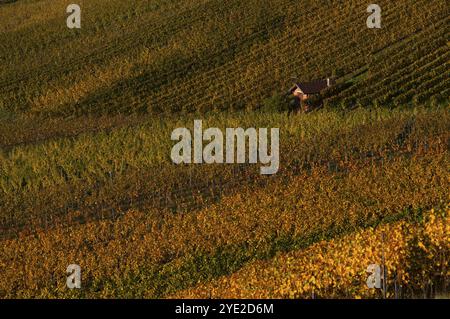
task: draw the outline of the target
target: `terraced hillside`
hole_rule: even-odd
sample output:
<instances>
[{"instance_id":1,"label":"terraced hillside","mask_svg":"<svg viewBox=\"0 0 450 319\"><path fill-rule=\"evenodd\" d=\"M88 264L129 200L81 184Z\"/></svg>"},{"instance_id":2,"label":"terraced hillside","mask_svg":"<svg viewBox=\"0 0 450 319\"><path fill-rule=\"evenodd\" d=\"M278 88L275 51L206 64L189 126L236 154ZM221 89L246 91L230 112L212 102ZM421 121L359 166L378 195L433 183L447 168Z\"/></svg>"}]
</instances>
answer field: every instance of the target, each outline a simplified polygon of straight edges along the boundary
<instances>
[{"instance_id":1,"label":"terraced hillside","mask_svg":"<svg viewBox=\"0 0 450 319\"><path fill-rule=\"evenodd\" d=\"M0 3L0 298L54 297L72 298L139 297L157 298L166 297L380 297L380 293L364 286L367 263L380 263L380 248L389 255L389 297L431 296L449 289L449 255L448 204L450 200L450 111L448 107L449 67L449 9L445 0L419 0L377 1L382 9L382 29L367 29L367 3L361 0L271 0L220 0L77 1L82 9L82 29L66 28L66 0L20 0ZM259 164L175 165L170 161L171 133L177 127L192 128L194 119L202 119L204 127L280 127L280 171L272 176L259 175ZM286 113L286 97L293 77L303 81L333 76L338 84L322 94L323 108L307 114ZM79 263L83 272L83 289L66 289L66 266ZM373 242L383 232L387 234L386 243ZM345 259L354 255L362 256L357 264ZM246 272L259 275L246 283ZM403 285L400 293L393 285Z\"/></svg>"}]
</instances>

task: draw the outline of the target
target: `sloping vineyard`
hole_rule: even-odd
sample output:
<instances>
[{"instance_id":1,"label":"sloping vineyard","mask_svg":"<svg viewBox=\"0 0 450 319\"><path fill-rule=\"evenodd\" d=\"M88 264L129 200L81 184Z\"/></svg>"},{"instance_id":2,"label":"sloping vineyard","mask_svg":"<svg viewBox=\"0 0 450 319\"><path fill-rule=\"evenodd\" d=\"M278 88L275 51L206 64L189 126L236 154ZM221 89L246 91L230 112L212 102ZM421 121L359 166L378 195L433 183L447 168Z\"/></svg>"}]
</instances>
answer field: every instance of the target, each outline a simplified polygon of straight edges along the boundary
<instances>
[{"instance_id":1,"label":"sloping vineyard","mask_svg":"<svg viewBox=\"0 0 450 319\"><path fill-rule=\"evenodd\" d=\"M381 297L379 292L365 288L366 267L385 257L388 274L387 298L433 296L448 289L450 127L449 90L449 6L446 0L380 0L382 29L367 28L367 2L360 0L207 0L77 1L82 9L82 29L68 29L65 24L67 2L62 0L28 0L0 4L0 298L64 298L263 297L276 298ZM276 175L262 176L259 164L175 165L169 156L174 145L170 134L177 128L193 129L194 120L202 120L203 128L280 128L279 170ZM337 84L318 96L322 108L308 113L287 112L290 98L286 92L294 79L300 82L334 77ZM66 266L76 263L82 267L82 290L71 290L66 288Z\"/></svg>"},{"instance_id":2,"label":"sloping vineyard","mask_svg":"<svg viewBox=\"0 0 450 319\"><path fill-rule=\"evenodd\" d=\"M283 131L292 138L283 152L283 168L280 174L264 180L262 184L252 175L246 178L246 170L235 172L232 167L195 168L190 176L167 165L159 166L157 170L133 170L133 167L146 167L144 160L157 163L158 156L149 159L148 154L159 143L157 134L152 135L141 126L141 131L120 130L109 135L96 134L98 139L79 137L73 141L48 142L41 145L16 148L3 162L3 218L14 212L12 219L18 225L32 216L47 216L52 225L27 224L34 229L23 229L0 241L0 296L9 297L164 297L186 288L232 273L253 260L271 258L277 253L306 247L323 239L328 239L382 223L399 220L448 201L448 109L418 111L361 111L335 118L336 114L322 113L306 118L273 117L273 125L284 123ZM149 195L160 192L169 198L178 189L190 189L189 177L195 182L222 178L226 181L240 180L236 174L243 174L242 184L218 190L219 196L213 200L198 193L196 208L183 209L182 203L152 205ZM74 261L83 267L84 290L76 292L65 289L65 267ZM241 118L210 118L206 123L219 125L255 123L258 114ZM108 163L116 156L101 147L115 149L127 162ZM103 177L107 182L110 170L115 173L109 187L102 185L99 190L94 189ZM120 208L122 198L138 201L128 207L142 207L127 211L127 206ZM79 222L90 205L99 218L88 217ZM55 165L54 158L59 158L66 174L57 173L62 168ZM139 203L140 195L151 202L147 207ZM102 205L115 209L116 215L110 217L111 210L102 211ZM151 136L150 141L137 143L145 135ZM87 161L83 164L78 150L82 150ZM267 123L269 117L264 113L259 120ZM65 189L64 182L79 187ZM61 211L67 220L57 220ZM161 137L165 136L165 129L161 128ZM42 176L47 176L45 188ZM16 180L19 184L4 184ZM140 152L147 154L139 159ZM48 173L55 168L55 174Z\"/></svg>"},{"instance_id":3,"label":"sloping vineyard","mask_svg":"<svg viewBox=\"0 0 450 319\"><path fill-rule=\"evenodd\" d=\"M395 46L391 49L386 49L386 53L390 54L391 58L387 60L382 56L375 58L367 71L367 78L341 92L328 101L332 104L342 99L343 103L359 102L362 106L391 104L397 106L409 104L419 105L432 97L436 99L436 103L448 100L448 95L449 77L449 52L447 44L449 35L448 30L449 17L446 18L420 31L410 38L403 40L401 44Z\"/></svg>"},{"instance_id":4,"label":"sloping vineyard","mask_svg":"<svg viewBox=\"0 0 450 319\"><path fill-rule=\"evenodd\" d=\"M71 141L48 142L41 145L17 147L0 164L1 207L0 224L5 236L9 229L15 231L25 227L32 230L34 225L72 224L64 218L77 211L76 219L86 220L118 217L128 209L140 207L154 207L176 211L192 210L207 205L231 191L237 191L244 185L257 184L264 181L255 165L242 167L238 174L234 165L190 166L175 166L166 158L171 149L166 137L170 135L170 122L163 127L149 123L136 129L120 129L109 134L97 133L91 136L81 136ZM403 114L404 118L400 119L398 113L379 113L363 112L360 117L355 113L353 128L348 124L345 131L338 125L350 120L348 116L326 119L326 114L319 116L323 127L313 126L317 119L306 119L290 118L283 115L270 118L261 113L261 119L244 114L235 118L221 119L211 117L207 121L222 126L235 121L246 122L270 121L272 126L278 126L285 133L281 146L281 167L275 178L290 178L292 174L307 171L316 166L325 166L332 172L344 171L359 162L383 165L383 161L408 154L448 151L448 112L444 110L430 111L420 113ZM359 121L368 121L361 125Z\"/></svg>"},{"instance_id":5,"label":"sloping vineyard","mask_svg":"<svg viewBox=\"0 0 450 319\"><path fill-rule=\"evenodd\" d=\"M213 203L198 211L176 214L155 209L128 212L118 219L97 221L77 226L38 230L30 236L24 233L15 239L3 239L0 246L0 292L3 297L64 297L76 296L95 297L162 297L183 288L235 271L251 260L270 257L277 252L301 248L320 240L375 225L385 221L401 219L414 214L415 210L429 208L448 200L448 154L439 151L423 155L415 155L411 158L399 157L386 161L381 169L365 163L361 166L354 165L345 172L331 172L325 167L316 167L310 172L302 172L288 179L275 179L262 188L244 185L236 195L224 196L217 204ZM74 293L65 289L65 267L74 262L78 263L84 270L83 274L85 289Z\"/></svg>"},{"instance_id":6,"label":"sloping vineyard","mask_svg":"<svg viewBox=\"0 0 450 319\"><path fill-rule=\"evenodd\" d=\"M280 255L270 261L259 261L248 265L233 275L175 294L175 298L344 298L381 298L383 293L379 290L369 289L366 284L369 273L366 271L369 265L376 263L382 265L385 258L387 298L426 297L433 297L445 291L449 272L450 209L448 207L438 211L427 212L416 221L406 221L354 233L339 239L317 243L307 249Z\"/></svg>"},{"instance_id":7,"label":"sloping vineyard","mask_svg":"<svg viewBox=\"0 0 450 319\"><path fill-rule=\"evenodd\" d=\"M155 113L181 111L257 108L266 96L285 93L293 76L301 80L337 75L343 77L341 82L351 81L355 82L331 99L327 105L352 107L356 105L395 105L415 99L419 104L433 97L439 101L447 99L448 65L448 7L444 0L422 1L382 1L378 4L383 8L383 29L368 30L365 24L367 16L365 1L308 1L300 7L297 1L284 0L270 1L263 6L256 0L227 2L215 1L181 1L175 11L172 3L154 7L143 3L133 9L115 2L107 9L102 5L87 7L86 32L66 38L56 33L44 41L54 44L45 49L38 46L34 39L27 38L22 30L1 33L5 43L9 43L19 35L24 38L24 46L20 49L36 53L45 50L41 67L28 68L27 61L16 63L20 52L9 51L10 60L0 81L2 106L10 110L59 115L146 112ZM97 36L105 27L105 23L111 23L112 32L107 32L100 43ZM366 76L354 80L351 75L361 69L366 69ZM55 27L55 18L48 16L47 31ZM395 83L408 84L408 89L397 90ZM99 14L100 10L110 11L110 15ZM3 51L10 47L3 44ZM67 51L67 55L56 54Z\"/></svg>"}]
</instances>

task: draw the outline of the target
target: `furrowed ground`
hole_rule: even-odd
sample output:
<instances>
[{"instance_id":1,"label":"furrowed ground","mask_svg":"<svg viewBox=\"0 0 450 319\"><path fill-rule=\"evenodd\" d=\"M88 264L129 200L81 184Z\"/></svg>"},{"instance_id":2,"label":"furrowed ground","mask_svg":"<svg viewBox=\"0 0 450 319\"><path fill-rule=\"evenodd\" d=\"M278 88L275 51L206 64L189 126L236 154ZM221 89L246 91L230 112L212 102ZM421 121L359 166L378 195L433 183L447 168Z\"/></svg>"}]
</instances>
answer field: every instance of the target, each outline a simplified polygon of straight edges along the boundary
<instances>
[{"instance_id":1,"label":"furrowed ground","mask_svg":"<svg viewBox=\"0 0 450 319\"><path fill-rule=\"evenodd\" d=\"M0 5L0 298L49 297L292 297L379 297L378 293L365 288L365 270L370 263L379 263L381 246L388 255L389 297L396 297L393 286L403 284L402 296L408 297L448 290L449 233L448 229L450 112L448 107L449 67L449 8L445 0L378 0L383 12L383 29L371 30L366 27L367 3L360 0L276 0L263 2L256 0L101 1L77 1L82 9L82 29L73 31L66 27L66 0L21 0ZM176 166L170 161L171 131L178 127L192 128L194 119L202 119L204 127L280 127L281 171L270 177L259 175L259 165L210 165ZM303 81L334 76L338 84L323 95L324 109L300 115L278 111L293 76ZM74 263L82 266L83 289L74 292L66 288L66 266ZM387 233L386 245L379 242L381 232Z\"/></svg>"}]
</instances>

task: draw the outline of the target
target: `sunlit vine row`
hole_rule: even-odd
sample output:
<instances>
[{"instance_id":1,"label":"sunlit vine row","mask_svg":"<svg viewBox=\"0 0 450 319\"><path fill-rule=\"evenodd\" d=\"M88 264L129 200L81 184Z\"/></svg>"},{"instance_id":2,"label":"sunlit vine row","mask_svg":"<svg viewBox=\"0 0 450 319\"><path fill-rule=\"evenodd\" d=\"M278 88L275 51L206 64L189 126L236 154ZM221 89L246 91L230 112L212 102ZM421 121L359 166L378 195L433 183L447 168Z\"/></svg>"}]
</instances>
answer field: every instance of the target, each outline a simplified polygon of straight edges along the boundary
<instances>
[{"instance_id":1,"label":"sunlit vine row","mask_svg":"<svg viewBox=\"0 0 450 319\"><path fill-rule=\"evenodd\" d=\"M448 286L450 251L450 207L441 210L426 212L419 221L413 222L404 221L357 232L339 239L321 242L302 250L281 254L269 261L259 261L248 265L232 275L177 293L173 297L182 298L382 298L383 294L381 289L369 288L366 283L370 274L367 269L370 264L386 265L386 298L417 297L428 297L446 293Z\"/></svg>"},{"instance_id":2,"label":"sunlit vine row","mask_svg":"<svg viewBox=\"0 0 450 319\"><path fill-rule=\"evenodd\" d=\"M78 292L83 296L99 297L112 296L142 296L153 297L162 296L209 278L235 270L250 260L269 257L276 251L289 250L307 246L316 241L377 224L384 220L404 218L423 208L431 207L448 200L448 155L436 153L417 157L392 159L384 164L383 169L374 169L369 165L351 168L348 173L331 173L324 167L317 167L309 173L301 173L288 179L275 179L263 188L250 186L244 187L236 194L224 197L221 201L199 211L177 214L161 210L131 211L116 221L101 221L22 234L16 239L2 240L0 244L0 292L3 297L72 296L65 288L65 266L76 262L83 268L84 290Z\"/></svg>"}]
</instances>

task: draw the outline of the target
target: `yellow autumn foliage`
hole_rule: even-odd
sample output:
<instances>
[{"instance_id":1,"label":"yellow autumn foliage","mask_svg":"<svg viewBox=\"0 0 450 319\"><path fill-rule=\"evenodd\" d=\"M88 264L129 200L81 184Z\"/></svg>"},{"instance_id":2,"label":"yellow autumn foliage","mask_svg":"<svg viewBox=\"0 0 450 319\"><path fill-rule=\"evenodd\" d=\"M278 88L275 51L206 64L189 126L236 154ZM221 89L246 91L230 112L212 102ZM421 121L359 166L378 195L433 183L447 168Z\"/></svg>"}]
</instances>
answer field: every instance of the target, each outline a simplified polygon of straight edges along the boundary
<instances>
[{"instance_id":1,"label":"yellow autumn foliage","mask_svg":"<svg viewBox=\"0 0 450 319\"><path fill-rule=\"evenodd\" d=\"M369 289L365 283L369 274L365 271L370 264L382 264L383 252L387 274L387 298L394 298L394 285L401 288L403 292L412 295L426 285L450 277L449 261L450 253L450 205L445 210L437 212L432 210L425 215L421 223L410 223L403 221L357 232L338 239L317 243L306 249L279 255L271 260L253 262L232 275L179 292L172 297L181 298L331 298L372 298L381 297L381 290Z\"/></svg>"},{"instance_id":2,"label":"yellow autumn foliage","mask_svg":"<svg viewBox=\"0 0 450 319\"><path fill-rule=\"evenodd\" d=\"M130 211L117 220L94 221L84 224L20 234L18 238L0 241L0 296L7 298L40 297L162 297L198 283L204 278L212 278L219 271L233 271L233 267L242 267L248 261L265 258L275 250L294 249L297 244L306 246L324 237L331 238L369 226L385 218L402 218L415 210L448 200L448 156L444 152L405 159L401 157L386 162L382 168L376 169L370 166L353 166L345 173L330 172L322 166L286 179L274 179L263 188L247 185L234 194L225 197L201 210L178 214L154 209ZM317 284L329 286L337 285L336 277L327 272L308 277L304 283L295 272L290 272L293 276L290 280L281 282L276 287L292 297L307 295L309 291L317 291ZM305 257L336 268L335 272L352 274L353 278L362 276L361 270L342 263L331 263L325 244L322 254ZM78 293L66 289L66 266L74 263L82 266L83 288ZM336 241L329 244L337 247L337 257L347 251L356 260L362 259L358 254L370 253L375 247L369 245L360 251L353 251L351 246ZM440 236L430 235L430 242L440 242ZM389 236L389 242L398 241L401 235ZM371 242L360 234L357 240ZM273 273L268 270L266 278L271 280ZM393 251L398 250L399 257L403 250L394 246ZM388 263L395 263L394 259L388 258Z\"/></svg>"}]
</instances>

